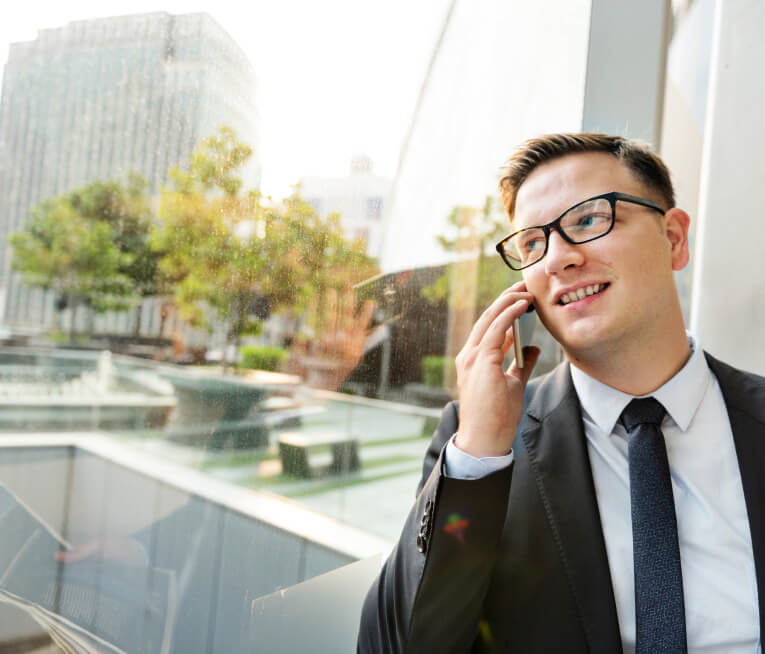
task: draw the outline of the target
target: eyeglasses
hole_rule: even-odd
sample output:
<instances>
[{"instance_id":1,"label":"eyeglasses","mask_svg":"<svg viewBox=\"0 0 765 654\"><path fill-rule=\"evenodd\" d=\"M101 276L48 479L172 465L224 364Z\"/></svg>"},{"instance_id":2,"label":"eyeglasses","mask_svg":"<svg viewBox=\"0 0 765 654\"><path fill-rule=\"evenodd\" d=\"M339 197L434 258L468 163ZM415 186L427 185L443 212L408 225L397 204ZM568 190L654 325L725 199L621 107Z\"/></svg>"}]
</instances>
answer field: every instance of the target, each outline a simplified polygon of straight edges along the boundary
<instances>
[{"instance_id":1,"label":"eyeglasses","mask_svg":"<svg viewBox=\"0 0 765 654\"><path fill-rule=\"evenodd\" d=\"M565 241L573 244L582 244L603 237L612 230L615 218L616 201L620 201L644 206L657 211L664 215L665 211L657 204L645 199L617 192L609 192L583 201L570 208L553 221L544 225L530 227L517 231L506 237L496 245L496 249L506 264L513 270L521 270L541 260L547 254L550 234L555 229Z\"/></svg>"}]
</instances>

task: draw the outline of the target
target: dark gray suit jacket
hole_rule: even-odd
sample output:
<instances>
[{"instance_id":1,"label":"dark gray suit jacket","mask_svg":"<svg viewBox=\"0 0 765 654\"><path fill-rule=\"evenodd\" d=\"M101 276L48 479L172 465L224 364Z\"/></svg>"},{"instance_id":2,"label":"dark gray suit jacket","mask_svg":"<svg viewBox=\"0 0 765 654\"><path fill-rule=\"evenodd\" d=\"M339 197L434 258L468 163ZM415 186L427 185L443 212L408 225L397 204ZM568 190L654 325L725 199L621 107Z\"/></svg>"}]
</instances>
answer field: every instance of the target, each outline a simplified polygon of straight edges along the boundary
<instances>
[{"instance_id":1,"label":"dark gray suit jacket","mask_svg":"<svg viewBox=\"0 0 765 654\"><path fill-rule=\"evenodd\" d=\"M358 652L421 654L455 652L490 652L614 654L622 651L615 604L579 404L567 363L528 384L526 410L514 447L514 464L479 480L450 479L442 475L442 449L458 425L457 404L447 405L426 456L419 493L398 543L369 592L362 613ZM752 539L759 596L761 634L765 632L765 378L741 372L707 355L709 366L718 379L727 407L739 462Z\"/></svg>"}]
</instances>

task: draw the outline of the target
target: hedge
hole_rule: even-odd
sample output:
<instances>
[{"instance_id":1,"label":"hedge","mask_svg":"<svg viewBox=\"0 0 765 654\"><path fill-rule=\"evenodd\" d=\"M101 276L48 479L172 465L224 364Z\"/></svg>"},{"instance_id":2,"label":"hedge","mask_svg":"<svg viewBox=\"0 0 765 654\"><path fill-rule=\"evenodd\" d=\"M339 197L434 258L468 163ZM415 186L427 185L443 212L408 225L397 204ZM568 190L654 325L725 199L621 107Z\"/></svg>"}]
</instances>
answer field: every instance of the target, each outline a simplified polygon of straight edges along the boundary
<instances>
[{"instance_id":1,"label":"hedge","mask_svg":"<svg viewBox=\"0 0 765 654\"><path fill-rule=\"evenodd\" d=\"M240 348L242 368L272 371L278 371L287 356L287 352L284 348L263 346L244 346Z\"/></svg>"},{"instance_id":2,"label":"hedge","mask_svg":"<svg viewBox=\"0 0 765 654\"><path fill-rule=\"evenodd\" d=\"M440 388L444 388L444 379L445 367L448 363L453 369L455 365L454 358L452 357L433 355L427 355L422 358L421 364L424 382L428 387Z\"/></svg>"}]
</instances>

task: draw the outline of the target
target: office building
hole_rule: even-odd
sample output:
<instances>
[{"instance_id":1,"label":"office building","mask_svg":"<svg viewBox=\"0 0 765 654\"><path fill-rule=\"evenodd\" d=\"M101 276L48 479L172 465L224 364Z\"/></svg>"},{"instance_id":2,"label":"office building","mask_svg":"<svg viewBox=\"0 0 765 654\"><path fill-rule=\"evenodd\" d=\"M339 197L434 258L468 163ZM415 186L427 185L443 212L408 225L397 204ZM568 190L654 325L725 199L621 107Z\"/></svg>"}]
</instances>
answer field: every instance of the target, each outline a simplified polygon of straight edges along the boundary
<instances>
[{"instance_id":1,"label":"office building","mask_svg":"<svg viewBox=\"0 0 765 654\"><path fill-rule=\"evenodd\" d=\"M305 177L300 180L300 193L315 209L322 219L333 213L339 213L346 236L351 239L360 238L365 242L367 254L374 257L380 257L383 235L383 218L389 202L392 180L374 174L372 160L364 155L357 155L352 158L349 176L340 177Z\"/></svg>"},{"instance_id":2,"label":"office building","mask_svg":"<svg viewBox=\"0 0 765 654\"><path fill-rule=\"evenodd\" d=\"M137 171L157 191L166 178L167 168L185 164L195 145L222 125L231 126L256 152L244 173L245 186L253 187L259 183L254 71L246 56L226 32L206 13L175 15L161 12L72 22L60 28L41 30L33 41L12 44L5 67L0 108L0 324L21 327L50 327L54 322L55 300L50 293L24 287L12 270L7 235L22 228L31 207L48 198L99 179L125 178L130 171ZM115 323L111 328L119 331L129 326ZM116 322L128 322L125 314Z\"/></svg>"}]
</instances>

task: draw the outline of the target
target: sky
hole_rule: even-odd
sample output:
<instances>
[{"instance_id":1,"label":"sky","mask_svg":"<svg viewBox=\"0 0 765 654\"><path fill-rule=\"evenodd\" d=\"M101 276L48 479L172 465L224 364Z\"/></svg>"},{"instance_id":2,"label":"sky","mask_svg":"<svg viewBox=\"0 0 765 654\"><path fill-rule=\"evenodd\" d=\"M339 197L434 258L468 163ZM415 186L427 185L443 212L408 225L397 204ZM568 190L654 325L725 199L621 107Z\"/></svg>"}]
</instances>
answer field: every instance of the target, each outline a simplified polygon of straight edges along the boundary
<instances>
[{"instance_id":1,"label":"sky","mask_svg":"<svg viewBox=\"0 0 765 654\"><path fill-rule=\"evenodd\" d=\"M261 139L259 157L263 168L262 189L268 195L283 197L302 176L341 176L348 173L352 154L362 153L372 157L377 175L394 176L400 150L432 50L447 10L448 0L256 0L248 4L226 0L161 0L154 2L147 0L70 0L66 3L30 0L17 4L0 22L0 65L6 62L9 43L35 39L38 29L62 26L73 20L158 11L175 14L205 10L223 26L251 59L258 81L256 97Z\"/></svg>"}]
</instances>

